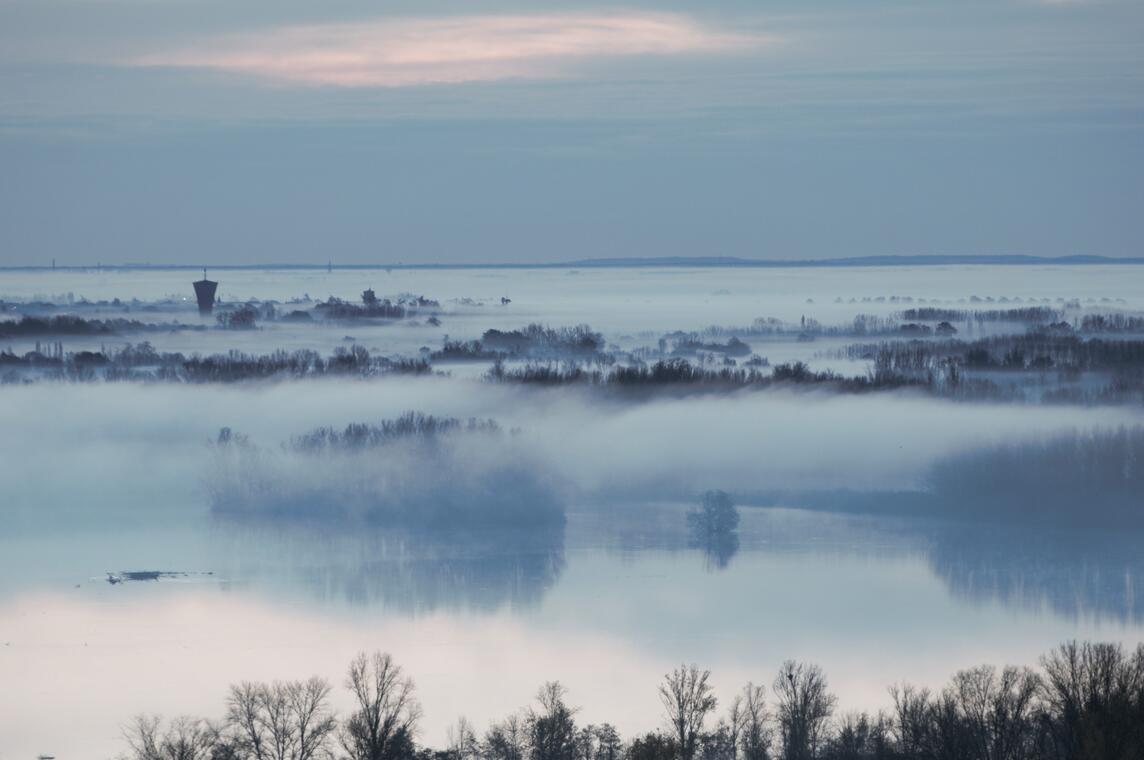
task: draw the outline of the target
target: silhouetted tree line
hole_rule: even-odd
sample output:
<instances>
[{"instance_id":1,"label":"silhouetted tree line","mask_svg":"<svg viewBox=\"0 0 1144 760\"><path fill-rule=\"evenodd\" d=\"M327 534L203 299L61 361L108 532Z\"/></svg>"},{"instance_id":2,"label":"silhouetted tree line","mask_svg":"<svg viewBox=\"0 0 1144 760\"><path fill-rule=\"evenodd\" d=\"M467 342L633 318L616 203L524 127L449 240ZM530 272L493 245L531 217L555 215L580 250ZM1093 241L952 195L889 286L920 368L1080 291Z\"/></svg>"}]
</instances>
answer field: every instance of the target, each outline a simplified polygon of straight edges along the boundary
<instances>
[{"instance_id":1,"label":"silhouetted tree line","mask_svg":"<svg viewBox=\"0 0 1144 760\"><path fill-rule=\"evenodd\" d=\"M757 366L709 368L682 358L670 358L648 363L612 366L608 371L589 370L574 362L554 363L531 363L523 366L510 368L499 362L485 375L489 381L522 384L557 385L573 385L582 384L624 390L684 389L703 390L731 390L749 388L759 389L784 385L826 386L843 392L860 392L925 384L920 381L887 373L879 375L845 376L829 371L815 371L803 362L784 363L775 366L771 372L762 372Z\"/></svg>"},{"instance_id":2,"label":"silhouetted tree line","mask_svg":"<svg viewBox=\"0 0 1144 760\"><path fill-rule=\"evenodd\" d=\"M1062 320L1062 312L1049 307L1039 306L993 310L969 310L934 307L922 307L903 310L895 316L906 321L935 322L966 322L970 321L983 322L1015 322L1035 325Z\"/></svg>"},{"instance_id":3,"label":"silhouetted tree line","mask_svg":"<svg viewBox=\"0 0 1144 760\"><path fill-rule=\"evenodd\" d=\"M1144 317L1116 313L1112 314L1090 314L1082 316L1079 326L1080 331L1088 333L1144 333Z\"/></svg>"},{"instance_id":4,"label":"silhouetted tree line","mask_svg":"<svg viewBox=\"0 0 1144 760\"><path fill-rule=\"evenodd\" d=\"M409 313L405 305L395 303L388 299L375 299L371 302L360 304L351 303L331 296L326 302L318 303L312 311L325 319L334 320L384 319L403 319Z\"/></svg>"},{"instance_id":5,"label":"silhouetted tree line","mask_svg":"<svg viewBox=\"0 0 1144 760\"><path fill-rule=\"evenodd\" d=\"M409 411L396 418L375 424L361 423L351 423L341 431L328 427L319 428L291 439L290 448L296 451L309 452L359 450L386 445L400 440L417 439L432 439L438 436L459 433L499 434L502 428L492 419L469 418L465 423L456 418L445 418Z\"/></svg>"},{"instance_id":6,"label":"silhouetted tree line","mask_svg":"<svg viewBox=\"0 0 1144 760\"><path fill-rule=\"evenodd\" d=\"M670 346L668 353L676 357L694 356L700 352L717 353L729 356L747 356L751 354L751 347L737 336L731 335L724 344L703 337L698 333L688 333L678 332L667 335L664 339Z\"/></svg>"},{"instance_id":7,"label":"silhouetted tree line","mask_svg":"<svg viewBox=\"0 0 1144 760\"><path fill-rule=\"evenodd\" d=\"M224 310L216 314L216 320L220 328L234 330L248 330L255 329L259 319L273 319L277 315L272 304L261 308L251 304L241 304L235 308Z\"/></svg>"},{"instance_id":8,"label":"silhouetted tree line","mask_svg":"<svg viewBox=\"0 0 1144 760\"><path fill-rule=\"evenodd\" d=\"M120 318L102 319L89 319L73 315L64 314L47 317L25 316L18 320L0 321L0 338L24 338L42 336L107 336L130 333L147 332L169 332L177 330L202 330L207 328L200 325L187 325L176 322L166 323L147 323L137 320Z\"/></svg>"},{"instance_id":9,"label":"silhouetted tree line","mask_svg":"<svg viewBox=\"0 0 1144 760\"><path fill-rule=\"evenodd\" d=\"M127 381L193 383L224 383L281 378L295 379L334 376L369 377L390 374L426 374L433 370L425 359L390 358L371 355L364 346L338 347L329 357L323 357L315 351L306 349L289 352L281 350L259 355L236 351L204 356L156 351L150 343L144 342L117 349L63 353L62 349L48 353L38 350L20 356L7 352L0 352L0 370L10 371L2 379L6 382L20 382L33 379L19 371L35 370L37 377L52 380L75 381Z\"/></svg>"},{"instance_id":10,"label":"silhouetted tree line","mask_svg":"<svg viewBox=\"0 0 1144 760\"><path fill-rule=\"evenodd\" d=\"M505 331L491 329L482 334L480 343L487 350L501 352L510 356L563 355L586 357L603 351L606 345L603 336L584 324L568 327L553 328L533 322L520 330Z\"/></svg>"},{"instance_id":11,"label":"silhouetted tree line","mask_svg":"<svg viewBox=\"0 0 1144 760\"><path fill-rule=\"evenodd\" d=\"M1144 400L1144 340L1085 338L1072 332L1059 330L1050 325L1021 335L993 336L972 341L950 340L922 340L853 344L833 354L840 357L874 361L874 375L902 376L928 386L930 390L944 396L967 399L1024 400L1029 396L1048 402L1095 403L1118 403ZM1074 384L1084 373L1099 373L1098 383ZM1056 385L1045 385L1044 374L1055 373Z\"/></svg>"},{"instance_id":12,"label":"silhouetted tree line","mask_svg":"<svg viewBox=\"0 0 1144 760\"><path fill-rule=\"evenodd\" d=\"M507 331L492 329L485 331L480 339L464 341L445 338L441 349L432 352L430 356L433 360L462 361L508 359L533 357L548 358L567 357L582 360L611 360L610 356L604 354L605 340L601 334L593 331L586 325L571 327L553 328L534 323L519 330Z\"/></svg>"},{"instance_id":13,"label":"silhouetted tree line","mask_svg":"<svg viewBox=\"0 0 1144 760\"><path fill-rule=\"evenodd\" d=\"M1043 331L1036 331L1025 334L989 337L967 342L962 340L888 342L873 344L853 344L843 349L839 355L852 359L880 360L901 371L929 370L943 364L955 364L970 369L1043 370L1056 369L1079 371L1113 370L1144 367L1144 340L1109 340Z\"/></svg>"},{"instance_id":14,"label":"silhouetted tree line","mask_svg":"<svg viewBox=\"0 0 1144 760\"><path fill-rule=\"evenodd\" d=\"M362 304L356 304L331 296L326 302L317 303L312 312L323 318L334 320L380 319L401 319L424 310L432 310L440 308L439 302L420 295L403 294L395 300L387 298L377 298L372 289L362 292Z\"/></svg>"},{"instance_id":15,"label":"silhouetted tree line","mask_svg":"<svg viewBox=\"0 0 1144 760\"><path fill-rule=\"evenodd\" d=\"M480 340L451 340L446 337L443 341L441 349L431 352L430 358L435 361L439 360L452 361L487 361L505 357L505 352L486 348Z\"/></svg>"},{"instance_id":16,"label":"silhouetted tree line","mask_svg":"<svg viewBox=\"0 0 1144 760\"><path fill-rule=\"evenodd\" d=\"M742 338L749 337L772 338L795 337L806 340L821 337L893 336L898 335L910 336L951 335L957 332L953 323L975 322L980 323L1020 323L1030 326L1038 326L1060 321L1063 317L1061 311L1047 307L1033 306L1007 309L972 310L937 307L923 307L907 309L887 317L869 314L858 314L848 324L824 325L814 318L804 316L796 323L788 323L776 318L757 318L751 325L738 327L711 326L697 333L686 334L678 333L664 336L665 341L685 339L700 341L704 338L735 337Z\"/></svg>"},{"instance_id":17,"label":"silhouetted tree line","mask_svg":"<svg viewBox=\"0 0 1144 760\"><path fill-rule=\"evenodd\" d=\"M186 716L167 721L155 716L139 716L123 730L130 760L517 760L965 760L1137 760L1144 755L1144 645L1129 653L1120 644L1067 642L1040 659L1039 668L981 666L959 671L940 692L904 684L891 687L892 708L874 713L841 713L823 670L810 663L785 661L771 684L769 700L764 687L749 682L721 711L710 682L710 671L683 664L665 676L657 691L664 717L661 728L625 741L610 723L580 725L565 688L556 681L542 685L532 705L491 725L480 737L465 717L456 721L442 749L417 745L421 711L412 681L387 653L359 654L349 666L344 685L352 697L350 713L341 717L330 707L330 684L321 678L268 684L245 682L230 687L225 717L217 722Z\"/></svg>"}]
</instances>

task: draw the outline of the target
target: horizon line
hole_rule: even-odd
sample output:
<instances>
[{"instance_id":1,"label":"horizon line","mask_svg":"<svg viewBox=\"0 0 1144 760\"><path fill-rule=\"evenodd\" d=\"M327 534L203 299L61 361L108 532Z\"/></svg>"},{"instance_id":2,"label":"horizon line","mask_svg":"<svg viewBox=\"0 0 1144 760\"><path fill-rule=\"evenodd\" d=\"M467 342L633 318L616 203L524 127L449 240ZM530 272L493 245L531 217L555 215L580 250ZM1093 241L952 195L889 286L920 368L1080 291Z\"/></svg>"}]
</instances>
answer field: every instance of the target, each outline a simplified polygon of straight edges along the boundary
<instances>
[{"instance_id":1,"label":"horizon line","mask_svg":"<svg viewBox=\"0 0 1144 760\"><path fill-rule=\"evenodd\" d=\"M729 256L611 257L551 262L403 263L355 263L351 264L315 263L216 264L188 263L155 264L140 262L79 264L17 265L0 266L0 271L85 271L186 270L207 268L225 271L291 269L296 270L453 269L557 269L602 268L702 267L734 268L788 268L967 265L1144 265L1144 257L1114 257L1095 255L1040 256L1021 254L939 255L884 255L796 260L786 259L755 259Z\"/></svg>"}]
</instances>

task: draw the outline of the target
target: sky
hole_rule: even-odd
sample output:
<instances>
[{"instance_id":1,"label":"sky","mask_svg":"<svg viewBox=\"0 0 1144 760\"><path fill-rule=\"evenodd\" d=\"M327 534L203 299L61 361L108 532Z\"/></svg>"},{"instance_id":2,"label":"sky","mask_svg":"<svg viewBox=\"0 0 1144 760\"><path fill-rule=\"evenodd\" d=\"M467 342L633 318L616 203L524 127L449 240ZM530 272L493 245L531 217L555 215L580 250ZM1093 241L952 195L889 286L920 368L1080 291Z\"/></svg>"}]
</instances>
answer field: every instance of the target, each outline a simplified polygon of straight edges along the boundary
<instances>
[{"instance_id":1,"label":"sky","mask_svg":"<svg viewBox=\"0 0 1144 760\"><path fill-rule=\"evenodd\" d=\"M537 263L620 256L738 256L765 260L927 254L1144 255L1144 4L1130 0L946 0L636 2L624 3L298 0L0 0L0 266L121 264L320 264Z\"/></svg>"}]
</instances>

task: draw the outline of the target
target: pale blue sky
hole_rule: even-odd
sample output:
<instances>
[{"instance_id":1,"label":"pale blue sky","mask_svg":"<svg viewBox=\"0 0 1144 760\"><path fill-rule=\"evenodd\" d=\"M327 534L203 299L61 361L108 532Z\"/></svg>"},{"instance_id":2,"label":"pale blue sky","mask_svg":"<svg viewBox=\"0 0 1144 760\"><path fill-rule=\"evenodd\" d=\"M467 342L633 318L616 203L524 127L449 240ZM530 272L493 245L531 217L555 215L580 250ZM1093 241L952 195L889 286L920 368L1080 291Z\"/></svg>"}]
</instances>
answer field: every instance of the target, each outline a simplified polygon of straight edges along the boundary
<instances>
[{"instance_id":1,"label":"pale blue sky","mask_svg":"<svg viewBox=\"0 0 1144 760\"><path fill-rule=\"evenodd\" d=\"M786 259L889 254L1144 255L1144 4L1082 0L641 3L305 2L298 0L0 0L0 265L118 263L361 263L538 262L604 256L720 255Z\"/></svg>"}]
</instances>

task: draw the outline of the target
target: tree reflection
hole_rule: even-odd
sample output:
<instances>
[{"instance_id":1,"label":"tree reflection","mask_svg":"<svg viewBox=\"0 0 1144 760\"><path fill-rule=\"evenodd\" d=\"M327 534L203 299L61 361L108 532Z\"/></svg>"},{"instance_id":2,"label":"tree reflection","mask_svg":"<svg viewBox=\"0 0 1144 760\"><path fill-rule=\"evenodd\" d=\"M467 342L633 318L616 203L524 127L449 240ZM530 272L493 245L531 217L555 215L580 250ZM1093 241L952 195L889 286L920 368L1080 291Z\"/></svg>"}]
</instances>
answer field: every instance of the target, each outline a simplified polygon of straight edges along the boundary
<instances>
[{"instance_id":1,"label":"tree reflection","mask_svg":"<svg viewBox=\"0 0 1144 760\"><path fill-rule=\"evenodd\" d=\"M1137 586L1144 571L1144 559L1139 550L1143 536L1137 532L1073 531L1026 529L1013 526L952 525L934 531L927 557L933 569L955 595L979 602L996 602L1012 608L1047 609L1066 618L1112 619L1121 622L1144 622L1144 611L1137 603Z\"/></svg>"},{"instance_id":2,"label":"tree reflection","mask_svg":"<svg viewBox=\"0 0 1144 760\"><path fill-rule=\"evenodd\" d=\"M563 527L523 530L410 531L358 526L352 528L308 523L218 518L214 524L217 564L231 579L304 593L328 601L342 600L359 605L376 605L410 613L449 609L492 611L505 607L514 609L534 606L556 582L565 567Z\"/></svg>"}]
</instances>

